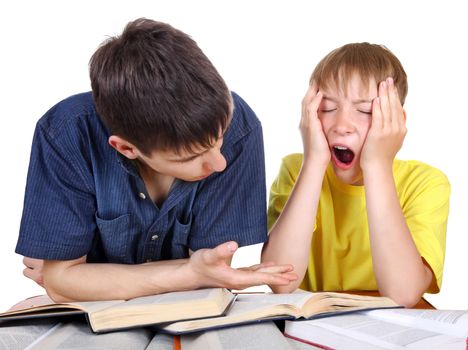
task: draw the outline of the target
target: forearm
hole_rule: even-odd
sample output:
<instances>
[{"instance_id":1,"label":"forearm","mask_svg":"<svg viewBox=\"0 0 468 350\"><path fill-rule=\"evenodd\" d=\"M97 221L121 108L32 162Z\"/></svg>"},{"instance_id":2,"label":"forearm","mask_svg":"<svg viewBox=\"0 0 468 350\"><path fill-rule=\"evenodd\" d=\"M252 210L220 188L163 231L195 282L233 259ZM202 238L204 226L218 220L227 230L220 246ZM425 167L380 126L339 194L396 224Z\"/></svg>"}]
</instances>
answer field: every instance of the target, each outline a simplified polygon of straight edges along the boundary
<instances>
[{"instance_id":1,"label":"forearm","mask_svg":"<svg viewBox=\"0 0 468 350\"><path fill-rule=\"evenodd\" d=\"M415 245L403 214L395 186L391 166L383 167L375 166L364 174L364 180L370 237L371 251L376 281L381 294L391 297L397 302L406 306L413 306L427 289L432 279L432 272L424 263Z\"/></svg>"},{"instance_id":2,"label":"forearm","mask_svg":"<svg viewBox=\"0 0 468 350\"><path fill-rule=\"evenodd\" d=\"M51 298L57 301L78 300L84 301L89 300L99 300L128 299L141 296L163 293L170 291L194 289L198 288L197 281L194 275L188 267L188 259L156 262L134 265L112 264L101 264L85 263L82 258L66 265L57 266L65 262L53 261L45 261L44 266L44 282L47 292Z\"/></svg>"},{"instance_id":3,"label":"forearm","mask_svg":"<svg viewBox=\"0 0 468 350\"><path fill-rule=\"evenodd\" d=\"M271 286L275 292L289 292L294 290L298 287L306 273L310 251L311 242L324 173L326 168L325 166L316 166L312 165L303 166L288 200L284 208L277 221L270 231L268 239L263 248L262 253L262 262L273 261L278 264L293 264L295 273L299 276L297 280L286 286Z\"/></svg>"}]
</instances>

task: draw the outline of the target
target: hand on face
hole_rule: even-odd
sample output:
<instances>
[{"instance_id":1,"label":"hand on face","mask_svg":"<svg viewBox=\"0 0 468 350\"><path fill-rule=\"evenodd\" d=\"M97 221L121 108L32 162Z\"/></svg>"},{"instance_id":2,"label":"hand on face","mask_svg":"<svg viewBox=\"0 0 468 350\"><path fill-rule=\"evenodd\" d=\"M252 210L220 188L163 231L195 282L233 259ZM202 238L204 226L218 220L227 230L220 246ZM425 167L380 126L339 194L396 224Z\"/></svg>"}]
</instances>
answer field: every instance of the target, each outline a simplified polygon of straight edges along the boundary
<instances>
[{"instance_id":1,"label":"hand on face","mask_svg":"<svg viewBox=\"0 0 468 350\"><path fill-rule=\"evenodd\" d=\"M377 165L392 166L394 158L402 145L407 131L406 124L405 114L392 78L388 78L384 81L380 82L378 89L378 97L373 100L372 107L372 123L366 138L361 155L360 164L363 171L367 168Z\"/></svg>"},{"instance_id":2,"label":"hand on face","mask_svg":"<svg viewBox=\"0 0 468 350\"><path fill-rule=\"evenodd\" d=\"M302 101L302 115L300 123L300 129L303 142L304 152L304 162L314 161L326 165L329 163L331 156L329 146L324 133L321 122L318 117L318 111L323 95L318 89L317 83L313 82Z\"/></svg>"},{"instance_id":3,"label":"hand on face","mask_svg":"<svg viewBox=\"0 0 468 350\"><path fill-rule=\"evenodd\" d=\"M222 287L234 289L242 289L253 286L265 284L272 285L286 285L297 279L297 275L292 272L293 267L290 265L276 265L273 263L263 263L248 267L235 269L225 262L229 260L237 249L237 244L234 242L228 242L219 245L212 249L200 249L193 253L190 258L190 263L192 271L198 276L201 286L210 287Z\"/></svg>"}]
</instances>

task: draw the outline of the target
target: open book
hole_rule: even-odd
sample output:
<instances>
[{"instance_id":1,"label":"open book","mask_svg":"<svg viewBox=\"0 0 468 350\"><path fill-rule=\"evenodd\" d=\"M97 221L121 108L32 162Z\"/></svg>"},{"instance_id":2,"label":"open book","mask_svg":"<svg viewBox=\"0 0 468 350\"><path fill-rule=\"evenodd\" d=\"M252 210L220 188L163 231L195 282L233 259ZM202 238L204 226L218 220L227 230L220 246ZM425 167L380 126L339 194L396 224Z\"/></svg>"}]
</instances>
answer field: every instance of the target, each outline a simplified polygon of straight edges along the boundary
<instances>
[{"instance_id":1,"label":"open book","mask_svg":"<svg viewBox=\"0 0 468 350\"><path fill-rule=\"evenodd\" d=\"M437 310L395 309L393 310L379 310L365 311L328 318L305 321L286 321L284 332L286 336L320 347L330 349L340 349L345 348L351 350L384 349L438 349L451 350L468 348L468 310Z\"/></svg>"},{"instance_id":2,"label":"open book","mask_svg":"<svg viewBox=\"0 0 468 350\"><path fill-rule=\"evenodd\" d=\"M100 334L97 336L91 332L90 328L84 322L57 322L56 318L51 319L30 319L19 322L10 322L9 325L0 327L0 349L17 350L38 350L61 349L86 350L128 349L137 350L174 350L174 337L166 334L160 334L152 332L149 328L137 328L110 333Z\"/></svg>"},{"instance_id":3,"label":"open book","mask_svg":"<svg viewBox=\"0 0 468 350\"><path fill-rule=\"evenodd\" d=\"M276 319L291 319L320 317L365 309L399 307L391 299L383 297L364 296L329 292L321 292L315 293L299 290L290 294L274 294L270 293L250 294L240 294L225 315L220 317L176 322L156 325L160 331L173 334L182 334L197 331Z\"/></svg>"},{"instance_id":4,"label":"open book","mask_svg":"<svg viewBox=\"0 0 468 350\"><path fill-rule=\"evenodd\" d=\"M48 317L84 314L87 318L92 331L96 333L178 320L183 320L206 317L221 316L236 297L229 290L222 288L209 288L200 290L166 293L158 295L141 297L125 301L121 300L86 302L78 302L56 303L46 296L40 296L27 299L6 312L0 314L0 320L13 320L38 317Z\"/></svg>"}]
</instances>

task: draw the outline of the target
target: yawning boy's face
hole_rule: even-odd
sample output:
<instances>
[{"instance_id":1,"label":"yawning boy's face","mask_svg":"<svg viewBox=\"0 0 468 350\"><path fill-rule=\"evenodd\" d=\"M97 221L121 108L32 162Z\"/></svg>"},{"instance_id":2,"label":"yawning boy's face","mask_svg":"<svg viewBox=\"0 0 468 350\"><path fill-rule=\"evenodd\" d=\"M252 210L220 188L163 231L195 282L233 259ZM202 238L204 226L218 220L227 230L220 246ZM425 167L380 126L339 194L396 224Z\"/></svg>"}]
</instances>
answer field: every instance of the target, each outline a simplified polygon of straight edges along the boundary
<instances>
[{"instance_id":1,"label":"yawning boy's face","mask_svg":"<svg viewBox=\"0 0 468 350\"><path fill-rule=\"evenodd\" d=\"M323 98L318 111L318 115L322 123L322 127L329 144L331 155L331 163L336 176L343 183L354 185L363 185L362 172L360 166L360 157L363 146L372 121L372 102L377 96L377 85L374 80L370 80L367 90L358 76L354 75L346 88L340 89L331 84L329 89L320 88L323 93Z\"/></svg>"}]
</instances>

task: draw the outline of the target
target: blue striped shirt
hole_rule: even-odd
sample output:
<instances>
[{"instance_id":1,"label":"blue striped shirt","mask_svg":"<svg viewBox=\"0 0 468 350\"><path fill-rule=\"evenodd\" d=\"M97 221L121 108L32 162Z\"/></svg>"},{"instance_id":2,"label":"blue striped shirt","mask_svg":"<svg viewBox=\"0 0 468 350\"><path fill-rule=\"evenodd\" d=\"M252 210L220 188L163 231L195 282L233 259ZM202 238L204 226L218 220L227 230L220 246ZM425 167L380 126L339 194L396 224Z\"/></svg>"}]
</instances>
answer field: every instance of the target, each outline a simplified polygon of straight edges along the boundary
<instances>
[{"instance_id":1,"label":"blue striped shirt","mask_svg":"<svg viewBox=\"0 0 468 350\"><path fill-rule=\"evenodd\" d=\"M263 142L261 124L251 109L240 97L233 93L235 109L232 121L224 136L224 141L221 151L227 161L226 169L198 182L176 181L166 199L160 207L153 203L134 164L114 150L108 143L109 132L99 118L90 92L70 97L54 106L38 121L33 141L26 188L23 213L16 253L30 257L51 260L70 260L86 255L88 262L107 262L133 264L151 261L188 257L188 249L195 250L206 247L212 247L229 240L237 241L240 246L259 243L266 240L266 195Z\"/></svg>"}]
</instances>

